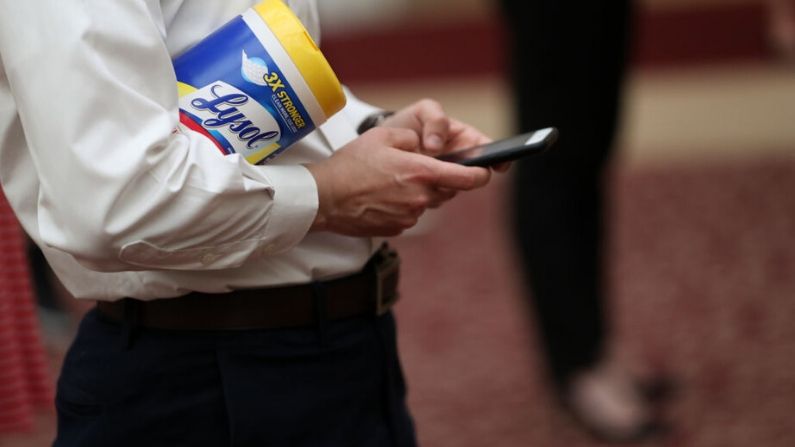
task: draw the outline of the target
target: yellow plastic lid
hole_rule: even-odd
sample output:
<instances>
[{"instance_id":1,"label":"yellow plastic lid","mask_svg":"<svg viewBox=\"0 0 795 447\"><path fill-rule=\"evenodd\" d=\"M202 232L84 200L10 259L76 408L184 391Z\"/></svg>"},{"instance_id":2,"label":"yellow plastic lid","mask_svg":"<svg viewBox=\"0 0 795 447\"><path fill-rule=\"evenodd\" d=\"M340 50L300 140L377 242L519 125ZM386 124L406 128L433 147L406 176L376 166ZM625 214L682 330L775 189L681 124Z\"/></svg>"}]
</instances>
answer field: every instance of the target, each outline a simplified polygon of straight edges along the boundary
<instances>
[{"instance_id":1,"label":"yellow plastic lid","mask_svg":"<svg viewBox=\"0 0 795 447\"><path fill-rule=\"evenodd\" d=\"M311 90L327 117L331 116L343 108L346 101L341 85L331 67L301 22L289 7L280 0L265 0L253 7L277 38L294 63Z\"/></svg>"}]
</instances>

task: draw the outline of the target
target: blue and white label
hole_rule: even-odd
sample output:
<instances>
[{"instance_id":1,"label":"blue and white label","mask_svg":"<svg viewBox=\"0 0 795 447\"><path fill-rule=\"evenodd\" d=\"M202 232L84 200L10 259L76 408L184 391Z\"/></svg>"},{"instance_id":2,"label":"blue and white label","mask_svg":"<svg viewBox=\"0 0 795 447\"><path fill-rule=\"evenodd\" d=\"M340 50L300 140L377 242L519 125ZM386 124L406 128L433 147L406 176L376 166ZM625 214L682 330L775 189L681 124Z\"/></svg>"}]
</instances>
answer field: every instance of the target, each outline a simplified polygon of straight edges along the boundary
<instances>
[{"instance_id":1,"label":"blue and white label","mask_svg":"<svg viewBox=\"0 0 795 447\"><path fill-rule=\"evenodd\" d=\"M199 119L202 126L207 130L219 133L230 144L234 152L247 156L255 154L264 148L278 142L281 136L279 125L270 112L242 91L222 81L218 81L180 99L181 107L190 115Z\"/></svg>"},{"instance_id":2,"label":"blue and white label","mask_svg":"<svg viewBox=\"0 0 795 447\"><path fill-rule=\"evenodd\" d=\"M310 132L316 127L306 106L313 110L318 107L313 96L305 94L309 89L279 45L269 41L276 38L271 33L266 37L281 61L282 68L266 48L260 35L270 32L261 20L255 26L257 33L250 27L251 18L237 17L173 61L178 81L189 88L182 92L179 100L181 120L210 137L224 153L238 153L253 163L261 163L273 157ZM301 99L310 96L311 100L305 105ZM295 88L305 93L300 97ZM291 75L289 80L285 72Z\"/></svg>"}]
</instances>

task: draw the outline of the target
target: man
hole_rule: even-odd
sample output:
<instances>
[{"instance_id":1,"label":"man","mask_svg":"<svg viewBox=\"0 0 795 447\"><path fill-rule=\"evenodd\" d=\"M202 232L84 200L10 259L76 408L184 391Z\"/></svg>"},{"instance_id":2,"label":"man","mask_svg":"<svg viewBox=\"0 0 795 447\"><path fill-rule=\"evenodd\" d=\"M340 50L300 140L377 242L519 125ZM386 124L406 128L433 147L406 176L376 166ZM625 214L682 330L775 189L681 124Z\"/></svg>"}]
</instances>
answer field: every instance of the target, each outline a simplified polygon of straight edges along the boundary
<instances>
[{"instance_id":1,"label":"man","mask_svg":"<svg viewBox=\"0 0 795 447\"><path fill-rule=\"evenodd\" d=\"M395 345L394 322L388 309L395 296L396 258L374 237L395 235L412 226L426 208L438 206L460 191L484 186L490 178L490 170L445 163L419 153L438 153L486 141L480 131L447 117L436 102L422 100L388 117L350 96L344 110L266 166L252 166L237 156L222 157L204 135L177 129L178 109L172 58L256 2L252 0L164 0L160 1L52 0L29 2L2 0L0 31L0 181L25 230L42 249L57 275L75 297L101 302L85 318L64 363L57 392L58 428L55 446L215 446L234 445L355 446L416 445ZM288 2L317 39L315 3L297 0ZM379 126L358 136L356 130L363 123Z\"/></svg>"}]
</instances>

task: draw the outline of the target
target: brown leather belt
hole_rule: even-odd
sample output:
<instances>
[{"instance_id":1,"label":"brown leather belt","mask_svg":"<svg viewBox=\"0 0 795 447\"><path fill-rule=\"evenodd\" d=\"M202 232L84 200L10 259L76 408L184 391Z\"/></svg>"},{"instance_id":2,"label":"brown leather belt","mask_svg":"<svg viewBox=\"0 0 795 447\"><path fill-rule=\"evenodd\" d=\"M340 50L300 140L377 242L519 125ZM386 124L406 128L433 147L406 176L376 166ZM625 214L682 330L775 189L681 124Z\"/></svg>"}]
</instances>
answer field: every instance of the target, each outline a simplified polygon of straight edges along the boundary
<instances>
[{"instance_id":1,"label":"brown leather belt","mask_svg":"<svg viewBox=\"0 0 795 447\"><path fill-rule=\"evenodd\" d=\"M368 314L382 315L398 300L397 286L399 273L399 259L396 252L383 246L359 273L333 280L293 286L240 290L219 294L211 294L195 292L180 297L145 301L128 298L111 302L102 301L97 303L97 310L104 317L113 321L130 323L136 326L172 330L235 330L280 328L310 326L323 319L332 320Z\"/></svg>"}]
</instances>

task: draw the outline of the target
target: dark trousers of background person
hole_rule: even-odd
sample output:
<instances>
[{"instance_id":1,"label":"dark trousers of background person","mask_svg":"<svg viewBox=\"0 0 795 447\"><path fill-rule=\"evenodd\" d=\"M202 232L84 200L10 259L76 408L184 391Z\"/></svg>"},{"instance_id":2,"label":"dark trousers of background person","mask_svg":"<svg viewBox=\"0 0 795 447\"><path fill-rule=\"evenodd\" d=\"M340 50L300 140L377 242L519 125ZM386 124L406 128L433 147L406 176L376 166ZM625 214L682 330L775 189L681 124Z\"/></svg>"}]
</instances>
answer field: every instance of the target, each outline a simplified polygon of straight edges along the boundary
<instances>
[{"instance_id":1,"label":"dark trousers of background person","mask_svg":"<svg viewBox=\"0 0 795 447\"><path fill-rule=\"evenodd\" d=\"M550 126L559 127L560 135L557 145L548 153L523 160L515 166L514 212L515 235L539 326L552 377L560 386L574 371L594 365L603 354L607 327L603 290L604 176L613 143L620 103L620 92L626 65L631 6L630 0L615 0L586 2L567 0L503 0L508 26L508 39L520 128L524 131Z\"/></svg>"},{"instance_id":2,"label":"dark trousers of background person","mask_svg":"<svg viewBox=\"0 0 795 447\"><path fill-rule=\"evenodd\" d=\"M250 330L177 331L142 328L130 331L130 326L107 321L94 309L84 317L74 343L65 359L57 390L58 432L54 447L172 447L176 446L207 447L238 446L415 447L414 428L405 405L405 387L396 349L395 323L391 313L318 323L318 327Z\"/></svg>"}]
</instances>

